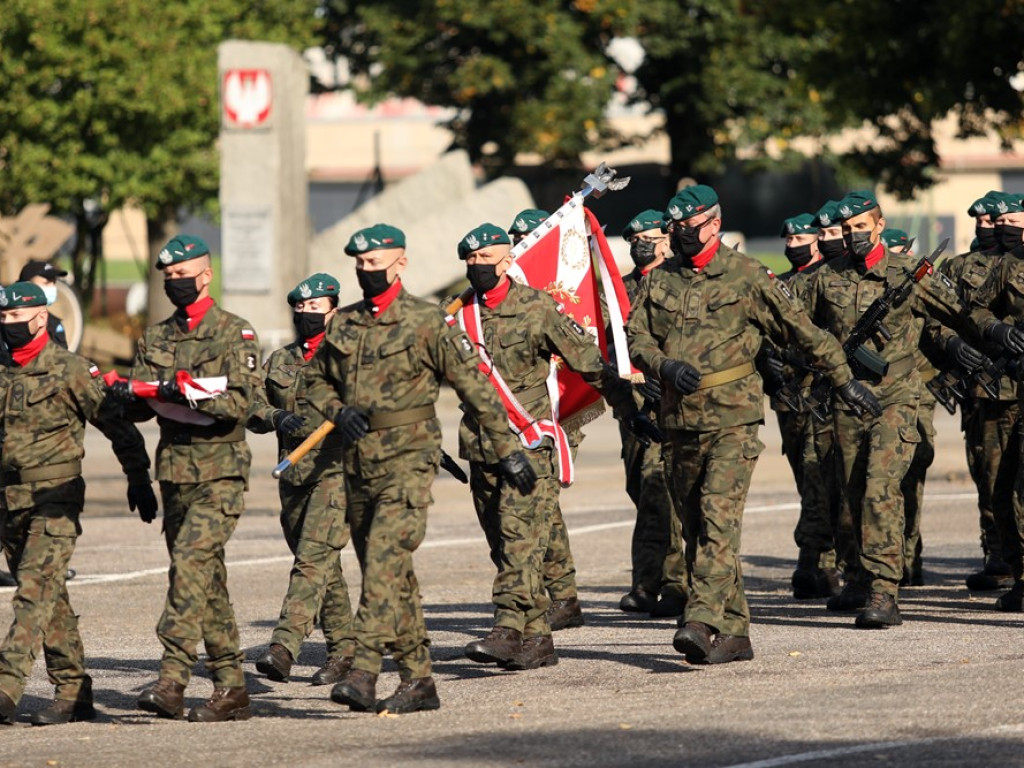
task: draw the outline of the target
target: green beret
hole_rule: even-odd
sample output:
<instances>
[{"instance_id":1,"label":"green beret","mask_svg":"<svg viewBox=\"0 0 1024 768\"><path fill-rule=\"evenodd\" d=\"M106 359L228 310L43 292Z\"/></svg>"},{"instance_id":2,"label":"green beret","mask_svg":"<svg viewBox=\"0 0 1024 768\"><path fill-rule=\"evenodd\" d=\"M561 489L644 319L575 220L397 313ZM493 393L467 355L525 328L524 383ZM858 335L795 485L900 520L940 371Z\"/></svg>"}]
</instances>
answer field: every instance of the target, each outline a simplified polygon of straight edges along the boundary
<instances>
[{"instance_id":1,"label":"green beret","mask_svg":"<svg viewBox=\"0 0 1024 768\"><path fill-rule=\"evenodd\" d=\"M904 230L896 228L885 228L882 232L880 237L883 243L889 248L908 245L909 240L909 236Z\"/></svg>"},{"instance_id":2,"label":"green beret","mask_svg":"<svg viewBox=\"0 0 1024 768\"><path fill-rule=\"evenodd\" d=\"M488 246L499 244L506 244L511 245L511 241L507 233L499 227L489 223L484 223L471 230L458 244L458 255L461 260L465 260L472 252Z\"/></svg>"},{"instance_id":3,"label":"green beret","mask_svg":"<svg viewBox=\"0 0 1024 768\"><path fill-rule=\"evenodd\" d=\"M196 236L184 234L173 238L163 247L158 256L158 267L162 268L187 261L210 253L210 249L204 240Z\"/></svg>"},{"instance_id":4,"label":"green beret","mask_svg":"<svg viewBox=\"0 0 1024 768\"><path fill-rule=\"evenodd\" d=\"M839 201L829 200L813 215L814 222L819 229L838 226L842 220L838 215L837 210L839 205Z\"/></svg>"},{"instance_id":5,"label":"green beret","mask_svg":"<svg viewBox=\"0 0 1024 768\"><path fill-rule=\"evenodd\" d=\"M515 219L507 231L513 235L524 235L528 234L538 227L542 222L550 216L550 213L541 209L525 209L515 216Z\"/></svg>"},{"instance_id":6,"label":"green beret","mask_svg":"<svg viewBox=\"0 0 1024 768\"><path fill-rule=\"evenodd\" d=\"M861 214L879 207L879 203L872 192L865 190L861 190L848 193L838 204L837 209L837 215L844 221Z\"/></svg>"},{"instance_id":7,"label":"green beret","mask_svg":"<svg viewBox=\"0 0 1024 768\"><path fill-rule=\"evenodd\" d=\"M359 230L352 235L344 250L347 255L354 256L376 250L399 248L406 248L405 234L402 230L387 224L379 223Z\"/></svg>"},{"instance_id":8,"label":"green beret","mask_svg":"<svg viewBox=\"0 0 1024 768\"><path fill-rule=\"evenodd\" d=\"M40 286L30 282L16 282L4 288L0 287L0 309L13 309L27 307L47 306L47 300L45 294Z\"/></svg>"},{"instance_id":9,"label":"green beret","mask_svg":"<svg viewBox=\"0 0 1024 768\"><path fill-rule=\"evenodd\" d=\"M682 189L671 199L663 216L665 222L684 220L695 216L717 204L719 199L715 190L706 185L693 185Z\"/></svg>"},{"instance_id":10,"label":"green beret","mask_svg":"<svg viewBox=\"0 0 1024 768\"><path fill-rule=\"evenodd\" d=\"M664 228L663 213L653 209L647 209L638 214L627 224L622 233L622 237L628 241L639 233L644 231L657 229L663 232Z\"/></svg>"},{"instance_id":11,"label":"green beret","mask_svg":"<svg viewBox=\"0 0 1024 768\"><path fill-rule=\"evenodd\" d=\"M1000 193L989 192L984 196L975 200L967 210L968 215L975 218L984 215L989 215L993 213L995 209L996 199L995 195L999 195Z\"/></svg>"},{"instance_id":12,"label":"green beret","mask_svg":"<svg viewBox=\"0 0 1024 768\"><path fill-rule=\"evenodd\" d=\"M1024 206L1020 195L1008 193L1002 193L999 197L994 200L994 208L990 215L997 217L1002 214L1024 212Z\"/></svg>"},{"instance_id":13,"label":"green beret","mask_svg":"<svg viewBox=\"0 0 1024 768\"><path fill-rule=\"evenodd\" d=\"M287 296L288 304L294 307L299 302L308 299L325 297L332 298L338 298L340 287L339 281L331 275L324 273L317 273L308 277L295 287Z\"/></svg>"},{"instance_id":14,"label":"green beret","mask_svg":"<svg viewBox=\"0 0 1024 768\"><path fill-rule=\"evenodd\" d=\"M805 213L784 220L780 236L784 238L791 235L812 234L817 234L817 227L815 215Z\"/></svg>"}]
</instances>

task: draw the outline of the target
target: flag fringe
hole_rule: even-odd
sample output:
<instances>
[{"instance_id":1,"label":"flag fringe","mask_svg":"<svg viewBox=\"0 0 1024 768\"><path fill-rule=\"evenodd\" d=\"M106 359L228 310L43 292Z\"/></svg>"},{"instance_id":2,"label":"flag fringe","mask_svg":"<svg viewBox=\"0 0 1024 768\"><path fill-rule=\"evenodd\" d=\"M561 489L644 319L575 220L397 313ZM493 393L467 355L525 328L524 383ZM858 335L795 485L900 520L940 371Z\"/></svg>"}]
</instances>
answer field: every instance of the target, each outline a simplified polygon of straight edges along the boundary
<instances>
[{"instance_id":1,"label":"flag fringe","mask_svg":"<svg viewBox=\"0 0 1024 768\"><path fill-rule=\"evenodd\" d=\"M562 427L567 431L579 429L600 417L606 409L603 399L585 407L567 418L560 420Z\"/></svg>"}]
</instances>

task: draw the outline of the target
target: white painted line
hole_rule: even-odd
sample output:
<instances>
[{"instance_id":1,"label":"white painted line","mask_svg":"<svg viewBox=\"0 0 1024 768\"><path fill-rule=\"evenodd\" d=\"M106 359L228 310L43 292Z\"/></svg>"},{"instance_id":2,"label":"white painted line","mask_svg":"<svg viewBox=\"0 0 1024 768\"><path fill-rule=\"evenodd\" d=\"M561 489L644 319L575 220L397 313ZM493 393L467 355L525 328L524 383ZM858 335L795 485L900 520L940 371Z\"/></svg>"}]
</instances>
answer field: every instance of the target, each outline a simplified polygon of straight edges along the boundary
<instances>
[{"instance_id":1,"label":"white painted line","mask_svg":"<svg viewBox=\"0 0 1024 768\"><path fill-rule=\"evenodd\" d=\"M83 574L68 582L69 586L100 584L127 581L154 575L162 575L167 573L167 567L110 574ZM426 541L421 545L419 549L431 549L470 545L486 546L482 532L480 536ZM636 522L632 519L570 528L571 535L577 536L632 526ZM234 568L238 567L259 566L292 561L292 556L288 555L234 561L228 562L228 566ZM744 514L756 514L780 511L792 511L800 509L799 503L789 502L770 505L750 506L745 508ZM926 500L962 500L977 498L975 493L926 494ZM591 507L577 511L598 512L607 512L611 511L626 512L631 510L620 505ZM351 548L343 549L343 555L353 555Z\"/></svg>"}]
</instances>

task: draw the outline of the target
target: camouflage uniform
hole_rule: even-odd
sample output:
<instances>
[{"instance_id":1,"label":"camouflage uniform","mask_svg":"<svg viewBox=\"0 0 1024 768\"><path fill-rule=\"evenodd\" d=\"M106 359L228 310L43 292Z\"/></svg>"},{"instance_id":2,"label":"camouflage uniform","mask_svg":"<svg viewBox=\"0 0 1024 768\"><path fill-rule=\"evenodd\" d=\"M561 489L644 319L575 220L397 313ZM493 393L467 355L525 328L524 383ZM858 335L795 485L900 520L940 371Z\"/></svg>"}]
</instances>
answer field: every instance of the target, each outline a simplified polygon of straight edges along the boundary
<instances>
[{"instance_id":1,"label":"camouflage uniform","mask_svg":"<svg viewBox=\"0 0 1024 768\"><path fill-rule=\"evenodd\" d=\"M961 426L964 432L968 467L977 488L981 543L986 562L992 559L1002 562L1001 526L996 520L1013 520L1013 494L1019 450L1019 414L1017 383L1012 377L1003 374L998 381L998 399L994 400L977 384L961 405ZM972 252L948 259L941 263L940 270L953 281L963 304L969 307L981 287L1003 257L997 253ZM979 350L994 360L1003 354L998 345L981 345Z\"/></svg>"},{"instance_id":2,"label":"camouflage uniform","mask_svg":"<svg viewBox=\"0 0 1024 768\"><path fill-rule=\"evenodd\" d=\"M663 461L661 445L653 442L645 446L621 420L619 428L626 479L626 491L636 509L637 516L631 542L632 588L641 589L653 595L671 592L685 594L685 566L680 518L673 512L671 495ZM623 279L631 306L635 301L643 276L641 269L635 269ZM644 407L644 399L636 394L635 401L638 408Z\"/></svg>"},{"instance_id":3,"label":"camouflage uniform","mask_svg":"<svg viewBox=\"0 0 1024 768\"><path fill-rule=\"evenodd\" d=\"M964 326L965 318L950 282L927 276L914 286L907 301L893 308L884 322L893 338L886 343L878 333L866 344L889 362L888 374L880 380L865 371L857 375L871 390L883 408L881 417L858 416L842 403L835 403L835 436L850 519L838 524L839 550L846 561L847 582L895 598L904 570L904 500L901 487L921 438L917 424L922 385L918 369L921 326L918 318L931 316L948 325ZM829 262L820 272L805 300L812 319L843 341L865 310L888 287L902 282L906 270L912 270L919 259L886 250L879 263L862 275L848 255Z\"/></svg>"},{"instance_id":4,"label":"camouflage uniform","mask_svg":"<svg viewBox=\"0 0 1024 768\"><path fill-rule=\"evenodd\" d=\"M354 625L356 648L353 669L377 675L384 653L391 651L403 680L431 676L429 641L423 619L419 588L413 569L412 555L425 536L428 506L432 503L430 488L439 465L441 433L434 409L442 376L455 388L465 406L482 423L501 458L519 449L508 430L506 416L494 390L476 368L478 354L464 333L447 326L438 308L407 293L403 287L386 310L376 315L368 301L341 311L331 322L326 339L309 365L311 377L305 398L330 419L345 405L360 406L370 413L370 433L343 452L348 494L347 514L353 542L362 570L362 591Z\"/></svg>"},{"instance_id":5,"label":"camouflage uniform","mask_svg":"<svg viewBox=\"0 0 1024 768\"><path fill-rule=\"evenodd\" d=\"M684 621L705 623L721 636L748 637L750 617L744 590L739 555L742 512L753 468L763 446L756 433L765 416L762 381L752 363L765 335L782 345L799 347L840 386L852 377L836 339L813 327L788 288L755 260L719 244L717 253L700 272L672 262L650 273L641 285L626 329L634 362L646 372L658 372L666 359L683 360L701 371L704 379L696 392L684 396L668 385L663 390L660 426L668 432L668 445L663 447L672 484L674 508L681 518L686 550L689 600ZM709 387L714 378L726 379Z\"/></svg>"},{"instance_id":6,"label":"camouflage uniform","mask_svg":"<svg viewBox=\"0 0 1024 768\"><path fill-rule=\"evenodd\" d=\"M550 527L547 539L547 545L542 558L542 576L544 589L551 602L570 600L577 598L578 594L575 563L572 554L567 528L561 510L557 492L550 513ZM572 457L575 462L579 446L586 436L580 428L566 429Z\"/></svg>"},{"instance_id":7,"label":"camouflage uniform","mask_svg":"<svg viewBox=\"0 0 1024 768\"><path fill-rule=\"evenodd\" d=\"M285 473L279 482L279 495L282 507L280 520L285 539L295 559L291 570L288 588L271 642L287 649L293 659L297 659L302 642L310 635L318 617L326 640L328 659L352 656L355 648L350 600L340 561L340 552L350 539L344 511L346 507L341 434L332 433ZM306 419L301 429L286 437L278 436L280 459L284 458L324 422L321 414L311 407L304 394L310 376L302 342L295 342L274 352L264 364L265 396L261 391L250 411L249 428L261 433L274 430L274 415L282 409Z\"/></svg>"},{"instance_id":8,"label":"camouflage uniform","mask_svg":"<svg viewBox=\"0 0 1024 768\"><path fill-rule=\"evenodd\" d=\"M193 378L226 376L228 389L222 396L200 401L195 412L211 417L214 423L204 426L187 424L159 415L160 438L156 454L157 474L164 506L164 535L171 561L166 605L156 630L164 649L159 676L185 686L197 660L198 641L203 640L207 656L206 665L217 687L233 688L245 686L238 630L228 593L224 549L244 509L243 492L247 489L251 452L245 440L245 423L249 402L262 385L258 372L259 348L254 332L246 321L212 304L194 330L184 330L180 310L162 323L147 328L139 344L130 378L142 381L173 380L177 370L187 370ZM154 415L144 403L132 409L136 419Z\"/></svg>"},{"instance_id":9,"label":"camouflage uniform","mask_svg":"<svg viewBox=\"0 0 1024 768\"><path fill-rule=\"evenodd\" d=\"M565 531L558 505L559 484L557 458L549 440L525 452L539 479L533 493L523 496L503 480L492 441L469 413L460 424L460 456L471 463L471 488L477 514L490 548L491 558L498 570L493 586L496 626L519 630L526 638L551 634L544 614L551 603L545 589L543 565L552 531ZM510 281L507 295L494 309L479 303L483 343L502 378L526 410L539 419L550 413L551 407L546 385L551 355L556 355L615 404L632 403L631 388L608 367L587 331L559 311L556 302L545 292ZM556 541L556 550L567 550L567 539L563 542ZM552 594L550 599L569 599L573 595Z\"/></svg>"},{"instance_id":10,"label":"camouflage uniform","mask_svg":"<svg viewBox=\"0 0 1024 768\"><path fill-rule=\"evenodd\" d=\"M91 680L84 667L84 651L78 628L78 619L70 604L64 578L79 532L85 485L81 475L86 420L101 430L110 441L130 484L149 484L149 461L142 436L134 426L120 419L118 409L107 402L97 367L49 341L37 356L23 367L12 363L0 371L0 398L3 436L2 455L3 488L0 500L0 538L11 571L19 582L12 601L14 620L0 647L0 689L17 704L41 644L50 681L56 688L56 700L92 701Z\"/></svg>"}]
</instances>

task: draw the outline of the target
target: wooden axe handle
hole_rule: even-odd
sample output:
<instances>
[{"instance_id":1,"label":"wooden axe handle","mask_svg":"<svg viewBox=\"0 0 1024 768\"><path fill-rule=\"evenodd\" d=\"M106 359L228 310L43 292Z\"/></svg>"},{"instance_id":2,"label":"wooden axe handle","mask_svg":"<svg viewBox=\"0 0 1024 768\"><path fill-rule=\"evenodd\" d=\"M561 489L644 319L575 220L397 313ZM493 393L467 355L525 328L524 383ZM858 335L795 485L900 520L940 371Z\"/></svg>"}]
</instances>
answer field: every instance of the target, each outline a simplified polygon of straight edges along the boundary
<instances>
[{"instance_id":1,"label":"wooden axe handle","mask_svg":"<svg viewBox=\"0 0 1024 768\"><path fill-rule=\"evenodd\" d=\"M335 427L334 423L330 421L325 421L298 446L292 451L288 455L272 472L272 476L277 480L289 468L297 463L322 441Z\"/></svg>"}]
</instances>

